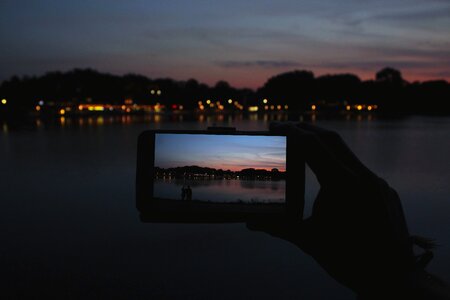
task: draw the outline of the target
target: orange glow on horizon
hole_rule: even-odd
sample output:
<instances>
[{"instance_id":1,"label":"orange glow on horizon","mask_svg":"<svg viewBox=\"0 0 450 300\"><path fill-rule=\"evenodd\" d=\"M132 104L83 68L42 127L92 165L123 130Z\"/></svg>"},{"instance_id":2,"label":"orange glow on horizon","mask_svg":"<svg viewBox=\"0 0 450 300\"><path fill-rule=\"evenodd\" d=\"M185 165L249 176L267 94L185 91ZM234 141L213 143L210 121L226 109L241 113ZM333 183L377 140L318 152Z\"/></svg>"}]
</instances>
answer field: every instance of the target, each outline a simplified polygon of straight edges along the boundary
<instances>
[{"instance_id":1,"label":"orange glow on horizon","mask_svg":"<svg viewBox=\"0 0 450 300\"><path fill-rule=\"evenodd\" d=\"M235 172L240 171L244 169L252 168L256 170L260 170L271 171L274 167L263 166L259 166L247 165L239 166L223 164L220 164L216 166L208 166L209 168L213 168L217 170L221 169L225 171L229 170ZM278 168L277 166L277 168L280 172L284 172L286 171L285 168Z\"/></svg>"}]
</instances>

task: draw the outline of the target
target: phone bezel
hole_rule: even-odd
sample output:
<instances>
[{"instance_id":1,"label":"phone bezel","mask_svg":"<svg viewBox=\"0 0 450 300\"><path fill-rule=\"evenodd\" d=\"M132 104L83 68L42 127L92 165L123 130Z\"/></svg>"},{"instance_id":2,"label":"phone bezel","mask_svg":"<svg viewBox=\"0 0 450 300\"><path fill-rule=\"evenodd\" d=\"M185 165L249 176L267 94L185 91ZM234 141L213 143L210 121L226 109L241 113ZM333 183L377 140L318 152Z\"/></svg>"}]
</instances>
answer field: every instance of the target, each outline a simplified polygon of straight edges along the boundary
<instances>
[{"instance_id":1,"label":"phone bezel","mask_svg":"<svg viewBox=\"0 0 450 300\"><path fill-rule=\"evenodd\" d=\"M205 222L209 223L218 222L245 222L251 219L260 217L269 218L289 218L302 219L304 206L305 161L302 152L301 143L288 135L277 134L267 131L248 131L206 130L148 130L143 132L139 135L138 142L136 177L136 206L140 214L141 221L146 222L166 222L201 223ZM253 212L222 212L191 214L187 215L182 213L166 213L158 210L157 199L153 197L154 160L155 156L155 134L195 134L218 135L236 135L259 136L286 136L286 192L285 197L286 201L284 213L269 213L265 214Z\"/></svg>"}]
</instances>

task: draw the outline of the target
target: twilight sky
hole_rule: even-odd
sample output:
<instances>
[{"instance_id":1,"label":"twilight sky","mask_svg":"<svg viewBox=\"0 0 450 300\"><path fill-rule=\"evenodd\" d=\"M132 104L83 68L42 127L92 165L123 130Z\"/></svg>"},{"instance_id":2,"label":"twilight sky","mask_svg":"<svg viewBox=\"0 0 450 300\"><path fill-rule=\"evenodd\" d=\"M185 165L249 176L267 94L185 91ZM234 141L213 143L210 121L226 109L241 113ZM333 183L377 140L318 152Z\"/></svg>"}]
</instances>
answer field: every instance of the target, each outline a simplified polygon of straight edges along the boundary
<instances>
[{"instance_id":1,"label":"twilight sky","mask_svg":"<svg viewBox=\"0 0 450 300\"><path fill-rule=\"evenodd\" d=\"M203 167L236 171L246 168L250 168L271 170L273 168L277 168L281 171L286 171L286 137L276 136L250 136L216 135L190 134L157 134L155 138L155 166L163 168L178 167L195 165Z\"/></svg>"},{"instance_id":2,"label":"twilight sky","mask_svg":"<svg viewBox=\"0 0 450 300\"><path fill-rule=\"evenodd\" d=\"M376 71L386 66L399 68L407 80L450 79L450 0L320 0L245 0L188 0L139 0L133 1L83 0L0 0L0 81L15 75L39 75L49 71L89 67L114 74L137 73L152 77L170 77L181 80L192 78L211 84L223 79L238 87L259 87L272 75L295 69L308 69L317 74L352 72L364 79L373 78Z\"/></svg>"}]
</instances>

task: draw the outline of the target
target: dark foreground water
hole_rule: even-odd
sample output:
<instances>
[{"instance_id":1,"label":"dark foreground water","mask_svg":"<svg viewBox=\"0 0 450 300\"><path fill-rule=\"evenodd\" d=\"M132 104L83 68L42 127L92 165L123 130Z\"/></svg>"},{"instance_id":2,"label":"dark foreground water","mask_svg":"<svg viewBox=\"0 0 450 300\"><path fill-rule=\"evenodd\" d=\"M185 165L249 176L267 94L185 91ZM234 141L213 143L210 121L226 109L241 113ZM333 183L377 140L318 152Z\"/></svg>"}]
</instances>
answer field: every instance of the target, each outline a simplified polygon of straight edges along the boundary
<instances>
[{"instance_id":1,"label":"dark foreground water","mask_svg":"<svg viewBox=\"0 0 450 300\"><path fill-rule=\"evenodd\" d=\"M311 258L291 244L264 234L247 231L244 224L187 225L183 224L140 224L134 204L134 187L137 135L146 128L201 129L212 124L188 122L129 123L109 125L94 122L80 126L67 126L16 132L4 130L0 133L0 253L2 293L48 298L72 298L95 299L101 298L156 299L160 298L219 299L253 298L274 299L355 299L353 292L337 283ZM378 174L386 179L400 194L411 232L436 239L442 246L435 251L435 258L427 269L450 282L450 118L415 118L398 121L319 121L318 125L337 130L365 163ZM266 121L227 120L231 122L217 125L233 125L243 130L266 129ZM318 187L310 175L306 183L307 215Z\"/></svg>"}]
</instances>

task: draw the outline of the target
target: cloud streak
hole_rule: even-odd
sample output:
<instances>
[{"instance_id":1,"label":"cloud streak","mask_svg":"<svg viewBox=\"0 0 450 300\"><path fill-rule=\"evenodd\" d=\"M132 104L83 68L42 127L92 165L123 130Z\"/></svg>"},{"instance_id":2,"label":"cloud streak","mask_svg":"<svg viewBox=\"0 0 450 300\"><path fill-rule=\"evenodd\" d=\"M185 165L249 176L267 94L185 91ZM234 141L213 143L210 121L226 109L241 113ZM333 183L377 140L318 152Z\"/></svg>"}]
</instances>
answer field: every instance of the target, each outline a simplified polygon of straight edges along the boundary
<instances>
[{"instance_id":1,"label":"cloud streak","mask_svg":"<svg viewBox=\"0 0 450 300\"><path fill-rule=\"evenodd\" d=\"M224 68L265 68L271 69L280 68L294 68L301 67L305 66L295 61L283 60L251 60L247 61L231 60L224 61L220 61L216 62L216 66L217 65Z\"/></svg>"}]
</instances>

